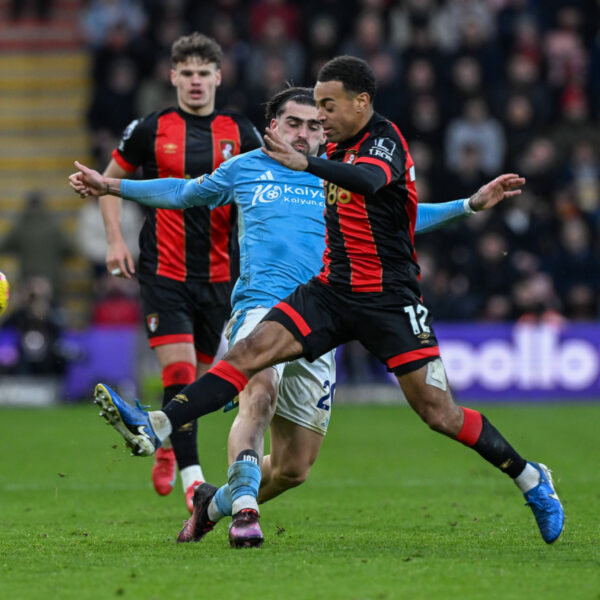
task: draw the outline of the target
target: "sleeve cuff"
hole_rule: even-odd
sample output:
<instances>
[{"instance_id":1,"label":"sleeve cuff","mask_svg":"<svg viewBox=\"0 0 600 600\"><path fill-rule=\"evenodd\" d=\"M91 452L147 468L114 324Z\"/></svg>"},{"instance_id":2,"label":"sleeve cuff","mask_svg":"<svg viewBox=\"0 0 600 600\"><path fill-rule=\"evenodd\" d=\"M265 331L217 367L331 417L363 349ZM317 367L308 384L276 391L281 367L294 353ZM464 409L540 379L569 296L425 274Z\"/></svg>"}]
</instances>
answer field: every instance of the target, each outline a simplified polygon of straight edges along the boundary
<instances>
[{"instance_id":1,"label":"sleeve cuff","mask_svg":"<svg viewBox=\"0 0 600 600\"><path fill-rule=\"evenodd\" d=\"M470 215L475 214L476 211L471 207L470 202L470 198L465 198L463 201L463 208L464 212L466 215Z\"/></svg>"}]
</instances>

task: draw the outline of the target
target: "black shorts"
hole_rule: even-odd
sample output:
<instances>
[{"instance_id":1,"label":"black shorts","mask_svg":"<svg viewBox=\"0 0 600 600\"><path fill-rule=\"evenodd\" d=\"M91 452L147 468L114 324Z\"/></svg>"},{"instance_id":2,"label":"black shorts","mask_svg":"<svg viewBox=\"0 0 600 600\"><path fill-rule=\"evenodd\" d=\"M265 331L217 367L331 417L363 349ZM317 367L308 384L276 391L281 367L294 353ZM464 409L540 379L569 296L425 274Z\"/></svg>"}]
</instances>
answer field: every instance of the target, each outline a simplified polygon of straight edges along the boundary
<instances>
[{"instance_id":1,"label":"black shorts","mask_svg":"<svg viewBox=\"0 0 600 600\"><path fill-rule=\"evenodd\" d=\"M414 293L407 289L406 293L384 292L346 292L325 284L314 278L307 283L301 285L289 296L271 309L263 319L279 322L289 330L303 346L303 354L310 362L341 344L355 339L359 341L394 373L400 375L410 372L439 357L438 343L432 327L432 317Z\"/></svg>"},{"instance_id":2,"label":"black shorts","mask_svg":"<svg viewBox=\"0 0 600 600\"><path fill-rule=\"evenodd\" d=\"M149 342L151 348L172 343L193 343L199 362L211 363L219 347L222 331L230 313L230 297L231 283L180 282L163 276L139 273L139 279L142 305Z\"/></svg>"}]
</instances>

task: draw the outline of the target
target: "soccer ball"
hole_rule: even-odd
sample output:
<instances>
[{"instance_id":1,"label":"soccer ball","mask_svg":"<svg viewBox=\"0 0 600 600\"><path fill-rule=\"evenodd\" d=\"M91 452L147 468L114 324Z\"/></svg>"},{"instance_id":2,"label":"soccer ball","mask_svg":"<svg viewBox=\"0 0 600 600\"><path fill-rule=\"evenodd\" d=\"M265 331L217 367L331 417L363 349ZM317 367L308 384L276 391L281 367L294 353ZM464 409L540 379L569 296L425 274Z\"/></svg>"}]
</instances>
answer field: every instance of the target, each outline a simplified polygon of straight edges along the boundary
<instances>
[{"instance_id":1,"label":"soccer ball","mask_svg":"<svg viewBox=\"0 0 600 600\"><path fill-rule=\"evenodd\" d=\"M0 315L2 315L6 309L8 304L10 293L8 280L4 274L0 271Z\"/></svg>"}]
</instances>

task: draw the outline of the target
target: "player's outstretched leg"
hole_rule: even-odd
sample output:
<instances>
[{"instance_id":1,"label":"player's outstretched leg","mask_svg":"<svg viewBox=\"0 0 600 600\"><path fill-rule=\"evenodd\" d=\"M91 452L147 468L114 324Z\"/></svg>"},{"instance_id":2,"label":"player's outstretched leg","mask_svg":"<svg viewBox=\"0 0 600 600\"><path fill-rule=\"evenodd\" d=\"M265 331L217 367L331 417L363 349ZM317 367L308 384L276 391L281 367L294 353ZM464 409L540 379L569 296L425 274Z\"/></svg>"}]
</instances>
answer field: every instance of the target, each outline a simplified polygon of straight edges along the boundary
<instances>
[{"instance_id":1,"label":"player's outstretched leg","mask_svg":"<svg viewBox=\"0 0 600 600\"><path fill-rule=\"evenodd\" d=\"M550 470L544 465L540 463L529 462L527 463L539 473L539 483L534 487L523 494L534 515L542 537L546 543L550 544L557 540L562 532L564 524L564 511L555 489Z\"/></svg>"},{"instance_id":2,"label":"player's outstretched leg","mask_svg":"<svg viewBox=\"0 0 600 600\"><path fill-rule=\"evenodd\" d=\"M485 416L476 410L456 405L449 390L442 364L439 358L421 368L398 377L409 403L431 428L451 437L476 451L486 460L510 477L520 489L532 509L542 536L547 543L551 543L558 539L564 525L564 510L554 490L549 470L541 464L529 462L519 454Z\"/></svg>"},{"instance_id":3,"label":"player's outstretched leg","mask_svg":"<svg viewBox=\"0 0 600 600\"><path fill-rule=\"evenodd\" d=\"M464 415L463 426L456 439L475 450L483 457L512 478L523 494L533 512L542 537L548 543L553 543L561 534L564 523L564 510L555 492L550 472L544 465L527 461L522 458L485 416L472 409L461 407Z\"/></svg>"},{"instance_id":4,"label":"player's outstretched leg","mask_svg":"<svg viewBox=\"0 0 600 600\"><path fill-rule=\"evenodd\" d=\"M193 499L193 509L190 519L184 522L184 525L177 538L177 542L198 542L208 533L213 529L216 523L209 518L208 509L210 503L218 489L217 487L207 483L202 483L195 488Z\"/></svg>"},{"instance_id":5,"label":"player's outstretched leg","mask_svg":"<svg viewBox=\"0 0 600 600\"><path fill-rule=\"evenodd\" d=\"M94 402L102 408L100 415L121 434L133 455L144 456L152 455L162 444L157 436L150 422L149 415L142 407L137 399L135 407L124 401L109 387L101 383L95 386L94 397Z\"/></svg>"}]
</instances>

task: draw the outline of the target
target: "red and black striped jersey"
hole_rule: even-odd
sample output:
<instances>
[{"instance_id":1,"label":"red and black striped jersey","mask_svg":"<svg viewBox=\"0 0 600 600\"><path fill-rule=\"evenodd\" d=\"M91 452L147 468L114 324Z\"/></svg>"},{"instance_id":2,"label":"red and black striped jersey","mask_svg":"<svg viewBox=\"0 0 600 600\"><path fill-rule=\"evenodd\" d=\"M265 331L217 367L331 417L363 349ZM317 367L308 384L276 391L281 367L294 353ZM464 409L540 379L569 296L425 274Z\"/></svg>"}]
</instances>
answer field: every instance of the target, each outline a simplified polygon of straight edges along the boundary
<instances>
[{"instance_id":1,"label":"red and black striped jersey","mask_svg":"<svg viewBox=\"0 0 600 600\"><path fill-rule=\"evenodd\" d=\"M324 179L325 192L326 246L319 278L322 282L357 292L375 292L400 290L407 286L420 297L418 281L419 272L414 245L414 233L417 211L414 164L406 143L398 128L388 120L375 113L366 126L351 139L327 147L327 160L345 163L353 168L369 167L363 176L381 178L382 185L372 193L362 194L350 191L326 180L326 161L319 161L321 168L319 173Z\"/></svg>"},{"instance_id":2,"label":"red and black striped jersey","mask_svg":"<svg viewBox=\"0 0 600 600\"><path fill-rule=\"evenodd\" d=\"M194 178L213 171L224 161L233 156L261 146L260 136L248 119L234 112L218 111L208 116L196 116L185 112L178 108L168 108L131 123L126 129L118 146L113 152L113 159L126 171L133 172L142 167L143 179L150 179L167 177ZM140 234L140 252L139 267L141 272L153 273L180 281L192 279L209 282L225 282L230 280L230 254L233 217L230 206L210 210L205 207L195 207L185 210L172 210L145 208L146 218Z\"/></svg>"}]
</instances>

